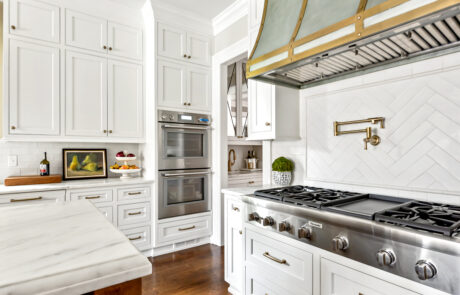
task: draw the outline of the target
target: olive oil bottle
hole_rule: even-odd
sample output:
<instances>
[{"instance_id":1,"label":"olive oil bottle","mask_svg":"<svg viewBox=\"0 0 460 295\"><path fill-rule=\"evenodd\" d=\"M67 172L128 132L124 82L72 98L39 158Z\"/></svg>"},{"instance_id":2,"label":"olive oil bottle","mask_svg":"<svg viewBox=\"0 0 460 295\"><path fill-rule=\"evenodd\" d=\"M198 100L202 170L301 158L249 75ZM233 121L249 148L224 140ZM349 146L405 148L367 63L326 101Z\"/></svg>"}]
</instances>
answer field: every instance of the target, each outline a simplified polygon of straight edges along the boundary
<instances>
[{"instance_id":1,"label":"olive oil bottle","mask_svg":"<svg viewBox=\"0 0 460 295\"><path fill-rule=\"evenodd\" d=\"M44 155L44 159L40 162L40 175L43 176L49 176L50 174L50 164L48 160L47 159L47 154L45 151Z\"/></svg>"}]
</instances>

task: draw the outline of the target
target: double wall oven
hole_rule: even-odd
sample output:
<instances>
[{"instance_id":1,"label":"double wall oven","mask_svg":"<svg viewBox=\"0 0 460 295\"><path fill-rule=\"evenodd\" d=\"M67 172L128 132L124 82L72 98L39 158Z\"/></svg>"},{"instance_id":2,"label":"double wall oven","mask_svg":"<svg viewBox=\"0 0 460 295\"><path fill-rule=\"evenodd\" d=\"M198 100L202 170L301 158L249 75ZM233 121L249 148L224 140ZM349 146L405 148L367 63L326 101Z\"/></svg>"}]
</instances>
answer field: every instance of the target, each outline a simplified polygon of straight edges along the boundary
<instances>
[{"instance_id":1,"label":"double wall oven","mask_svg":"<svg viewBox=\"0 0 460 295\"><path fill-rule=\"evenodd\" d=\"M159 185L158 198L158 214L160 219L210 211L211 207L211 202L210 198L211 192L211 120L209 115L194 114L160 110L158 114L159 121L158 126L159 143L158 150L158 180Z\"/></svg>"}]
</instances>

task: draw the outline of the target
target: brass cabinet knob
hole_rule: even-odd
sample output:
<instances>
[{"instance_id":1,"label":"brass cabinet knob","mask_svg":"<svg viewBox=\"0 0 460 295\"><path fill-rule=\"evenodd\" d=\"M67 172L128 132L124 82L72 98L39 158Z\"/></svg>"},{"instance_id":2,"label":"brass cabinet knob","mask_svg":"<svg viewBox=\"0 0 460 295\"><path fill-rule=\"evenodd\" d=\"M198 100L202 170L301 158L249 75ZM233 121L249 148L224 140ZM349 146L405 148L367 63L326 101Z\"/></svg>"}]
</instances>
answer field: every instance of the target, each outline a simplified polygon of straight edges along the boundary
<instances>
[{"instance_id":1,"label":"brass cabinet knob","mask_svg":"<svg viewBox=\"0 0 460 295\"><path fill-rule=\"evenodd\" d=\"M107 130L103 130L103 133L107 133Z\"/></svg>"},{"instance_id":2,"label":"brass cabinet knob","mask_svg":"<svg viewBox=\"0 0 460 295\"><path fill-rule=\"evenodd\" d=\"M112 51L113 48L111 47L109 47L109 51Z\"/></svg>"},{"instance_id":3,"label":"brass cabinet knob","mask_svg":"<svg viewBox=\"0 0 460 295\"><path fill-rule=\"evenodd\" d=\"M14 30L16 29L16 26L15 25L11 25L11 29Z\"/></svg>"},{"instance_id":4,"label":"brass cabinet knob","mask_svg":"<svg viewBox=\"0 0 460 295\"><path fill-rule=\"evenodd\" d=\"M114 132L111 130L109 130L109 133L112 134Z\"/></svg>"},{"instance_id":5,"label":"brass cabinet knob","mask_svg":"<svg viewBox=\"0 0 460 295\"><path fill-rule=\"evenodd\" d=\"M272 124L268 122L265 123L266 126L270 126Z\"/></svg>"},{"instance_id":6,"label":"brass cabinet knob","mask_svg":"<svg viewBox=\"0 0 460 295\"><path fill-rule=\"evenodd\" d=\"M11 129L14 130L17 128L15 126L11 126Z\"/></svg>"},{"instance_id":7,"label":"brass cabinet knob","mask_svg":"<svg viewBox=\"0 0 460 295\"><path fill-rule=\"evenodd\" d=\"M107 49L107 46L105 45L104 44L103 49Z\"/></svg>"},{"instance_id":8,"label":"brass cabinet knob","mask_svg":"<svg viewBox=\"0 0 460 295\"><path fill-rule=\"evenodd\" d=\"M182 104L186 106L187 104L187 102L185 102Z\"/></svg>"},{"instance_id":9,"label":"brass cabinet knob","mask_svg":"<svg viewBox=\"0 0 460 295\"><path fill-rule=\"evenodd\" d=\"M191 56L190 55L186 58L191 59Z\"/></svg>"},{"instance_id":10,"label":"brass cabinet knob","mask_svg":"<svg viewBox=\"0 0 460 295\"><path fill-rule=\"evenodd\" d=\"M185 54L182 56L185 58L187 58L187 55Z\"/></svg>"},{"instance_id":11,"label":"brass cabinet knob","mask_svg":"<svg viewBox=\"0 0 460 295\"><path fill-rule=\"evenodd\" d=\"M186 104L189 106L191 106L191 103Z\"/></svg>"}]
</instances>

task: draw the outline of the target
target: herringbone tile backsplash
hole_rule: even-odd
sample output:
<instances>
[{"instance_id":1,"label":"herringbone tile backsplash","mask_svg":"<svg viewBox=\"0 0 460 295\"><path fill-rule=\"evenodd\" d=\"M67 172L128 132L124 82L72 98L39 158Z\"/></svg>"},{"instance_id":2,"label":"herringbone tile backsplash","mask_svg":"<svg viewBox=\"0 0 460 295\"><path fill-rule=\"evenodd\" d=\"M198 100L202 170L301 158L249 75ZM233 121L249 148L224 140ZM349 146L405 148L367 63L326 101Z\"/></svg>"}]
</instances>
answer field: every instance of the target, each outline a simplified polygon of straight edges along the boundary
<instances>
[{"instance_id":1,"label":"herringbone tile backsplash","mask_svg":"<svg viewBox=\"0 0 460 295\"><path fill-rule=\"evenodd\" d=\"M358 185L362 184L386 188L398 188L431 192L460 194L460 53L441 57L338 82L302 91L302 98L306 99L306 179ZM379 116L386 117L385 129L381 129L376 125L366 124L343 126L343 130L370 127L381 137L381 145L369 147L365 152L363 140L366 134L353 134L334 137L333 132L333 121L342 121L362 119Z\"/></svg>"}]
</instances>

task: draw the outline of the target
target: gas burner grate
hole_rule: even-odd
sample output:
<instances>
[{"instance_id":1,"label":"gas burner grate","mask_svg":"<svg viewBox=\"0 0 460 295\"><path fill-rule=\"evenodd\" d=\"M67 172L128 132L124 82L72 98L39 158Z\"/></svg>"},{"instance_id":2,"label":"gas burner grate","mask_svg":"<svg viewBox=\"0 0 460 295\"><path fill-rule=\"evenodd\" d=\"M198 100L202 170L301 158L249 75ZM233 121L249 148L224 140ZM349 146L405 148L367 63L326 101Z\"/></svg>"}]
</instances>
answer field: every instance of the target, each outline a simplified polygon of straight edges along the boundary
<instances>
[{"instance_id":1,"label":"gas burner grate","mask_svg":"<svg viewBox=\"0 0 460 295\"><path fill-rule=\"evenodd\" d=\"M413 201L391 209L377 213L375 216L375 220L387 223L426 231L438 233L449 236L460 232L460 206L456 206L418 201Z\"/></svg>"},{"instance_id":2,"label":"gas burner grate","mask_svg":"<svg viewBox=\"0 0 460 295\"><path fill-rule=\"evenodd\" d=\"M255 191L256 196L270 199L279 201L283 201L283 199L287 197L292 196L303 193L308 193L318 191L323 189L313 187L305 186L288 186L290 187L286 187L271 189Z\"/></svg>"},{"instance_id":3,"label":"gas burner grate","mask_svg":"<svg viewBox=\"0 0 460 295\"><path fill-rule=\"evenodd\" d=\"M294 196L284 197L283 202L289 203L297 205L304 206L319 208L339 199L343 199L363 195L361 194L343 191L325 190L320 190L315 192L311 192L301 193Z\"/></svg>"}]
</instances>

